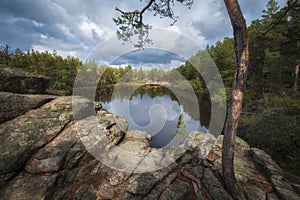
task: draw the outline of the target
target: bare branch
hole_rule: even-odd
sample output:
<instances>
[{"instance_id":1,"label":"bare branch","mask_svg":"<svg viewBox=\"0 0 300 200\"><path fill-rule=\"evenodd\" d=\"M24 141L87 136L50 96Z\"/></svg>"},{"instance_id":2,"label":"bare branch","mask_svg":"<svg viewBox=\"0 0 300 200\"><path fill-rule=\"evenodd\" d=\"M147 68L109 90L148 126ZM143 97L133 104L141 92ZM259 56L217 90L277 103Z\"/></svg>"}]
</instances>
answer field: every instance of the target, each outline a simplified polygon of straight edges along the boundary
<instances>
[{"instance_id":1,"label":"bare branch","mask_svg":"<svg viewBox=\"0 0 300 200\"><path fill-rule=\"evenodd\" d=\"M117 7L116 6L115 10L123 14L125 14L125 12L121 10Z\"/></svg>"},{"instance_id":2,"label":"bare branch","mask_svg":"<svg viewBox=\"0 0 300 200\"><path fill-rule=\"evenodd\" d=\"M120 9L117 7L116 6L115 10L123 14L143 14L146 10L150 8L150 6L156 1L154 0L150 0L146 6L140 11L136 10L131 12L125 12Z\"/></svg>"},{"instance_id":3,"label":"bare branch","mask_svg":"<svg viewBox=\"0 0 300 200\"><path fill-rule=\"evenodd\" d=\"M150 8L150 6L156 1L154 0L150 0L148 4L140 11L140 14L143 14L146 10Z\"/></svg>"}]
</instances>

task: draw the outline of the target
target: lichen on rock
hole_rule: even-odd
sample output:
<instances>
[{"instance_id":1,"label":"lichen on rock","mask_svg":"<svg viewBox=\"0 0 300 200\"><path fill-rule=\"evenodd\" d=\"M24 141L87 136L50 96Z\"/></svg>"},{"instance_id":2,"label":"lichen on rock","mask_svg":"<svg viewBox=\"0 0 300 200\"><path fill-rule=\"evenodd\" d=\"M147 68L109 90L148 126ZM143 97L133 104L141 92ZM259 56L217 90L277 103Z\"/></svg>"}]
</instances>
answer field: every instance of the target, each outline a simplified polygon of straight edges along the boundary
<instances>
[{"instance_id":1,"label":"lichen on rock","mask_svg":"<svg viewBox=\"0 0 300 200\"><path fill-rule=\"evenodd\" d=\"M162 149L151 148L151 136L143 131L127 130L128 125L125 120L99 107L95 110L93 103L86 99L78 99L79 107L72 109L72 97L57 97L36 108L29 107L28 111L0 124L0 200L15 199L146 199L233 199L223 185L221 173L222 146L223 136L216 138L212 135L195 131L188 134L184 143ZM244 140L237 138L235 153L235 170L237 179L242 191L248 199L299 199L300 182L298 177L291 176L282 171L269 155L258 149L251 149ZM91 111L74 119L74 112L83 112L87 109ZM36 102L50 97L40 96ZM15 94L3 95L9 98Z\"/></svg>"}]
</instances>

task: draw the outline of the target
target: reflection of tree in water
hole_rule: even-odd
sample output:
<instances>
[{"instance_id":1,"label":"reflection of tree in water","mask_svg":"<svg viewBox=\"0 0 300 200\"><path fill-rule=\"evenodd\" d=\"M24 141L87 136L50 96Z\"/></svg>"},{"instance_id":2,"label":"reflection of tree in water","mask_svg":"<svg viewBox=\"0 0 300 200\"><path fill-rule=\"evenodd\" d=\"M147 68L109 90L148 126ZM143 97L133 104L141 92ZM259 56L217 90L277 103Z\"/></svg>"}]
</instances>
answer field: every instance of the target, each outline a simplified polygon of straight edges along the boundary
<instances>
[{"instance_id":1,"label":"reflection of tree in water","mask_svg":"<svg viewBox=\"0 0 300 200\"><path fill-rule=\"evenodd\" d=\"M95 97L95 101L106 103L108 103L113 100L112 97L113 92L113 88L97 88L96 94Z\"/></svg>"},{"instance_id":2,"label":"reflection of tree in water","mask_svg":"<svg viewBox=\"0 0 300 200\"><path fill-rule=\"evenodd\" d=\"M105 103L108 103L115 99L131 99L134 97L139 97L141 100L145 94L149 95L152 99L158 96L161 97L166 95L170 97L172 101L176 101L180 105L184 107L184 112L191 116L195 121L200 121L202 125L208 127L210 120L211 115L210 111L211 105L210 99L205 97L199 93L195 93L199 101L195 104L194 100L191 96L189 92L184 90L177 90L176 96L171 89L163 86L155 87L151 87L143 86L138 88L132 92L133 87L123 86L118 86L118 92L114 92L114 88L97 88L97 94L95 100ZM194 107L194 105L199 105L198 109ZM131 92L132 94L129 98L128 96ZM200 117L199 114L199 110L200 112Z\"/></svg>"},{"instance_id":3,"label":"reflection of tree in water","mask_svg":"<svg viewBox=\"0 0 300 200\"><path fill-rule=\"evenodd\" d=\"M176 97L174 96L172 91L164 86L154 87L143 86L139 88L134 92L133 96L141 95L141 97L146 94L148 94L152 99L157 96L162 96L166 95L170 96L173 101L178 101Z\"/></svg>"}]
</instances>

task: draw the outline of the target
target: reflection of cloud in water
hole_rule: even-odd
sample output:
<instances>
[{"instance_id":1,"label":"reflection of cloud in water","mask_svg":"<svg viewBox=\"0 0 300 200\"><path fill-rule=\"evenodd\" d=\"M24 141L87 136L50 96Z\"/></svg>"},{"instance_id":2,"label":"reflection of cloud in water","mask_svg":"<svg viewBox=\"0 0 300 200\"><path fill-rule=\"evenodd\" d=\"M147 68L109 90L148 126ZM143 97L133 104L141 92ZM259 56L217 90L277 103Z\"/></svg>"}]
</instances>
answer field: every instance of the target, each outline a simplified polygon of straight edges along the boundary
<instances>
[{"instance_id":1,"label":"reflection of cloud in water","mask_svg":"<svg viewBox=\"0 0 300 200\"><path fill-rule=\"evenodd\" d=\"M103 107L109 111L122 117L125 117L129 124L129 130L143 130L148 132L152 137L153 146L160 147L173 145L173 144L182 142L185 138L181 136L175 138L170 134L178 129L176 126L180 115L183 111L184 115L184 120L186 127L187 132L198 130L205 132L208 131L200 125L199 121L195 121L191 116L184 112L183 106L182 108L177 101L173 101L168 95L161 96L157 96L152 99L148 94L144 94L142 97L139 93L137 96L133 96L131 100L118 98L113 99L110 103L102 103Z\"/></svg>"},{"instance_id":2,"label":"reflection of cloud in water","mask_svg":"<svg viewBox=\"0 0 300 200\"><path fill-rule=\"evenodd\" d=\"M132 100L131 103L132 104L135 106L139 105L139 101L136 100Z\"/></svg>"},{"instance_id":3,"label":"reflection of cloud in water","mask_svg":"<svg viewBox=\"0 0 300 200\"><path fill-rule=\"evenodd\" d=\"M125 107L129 105L129 100L127 99L115 99L111 102L106 104L103 104L104 108L113 113L117 115L121 116L125 115L126 117L128 114L127 109L128 111L128 107Z\"/></svg>"},{"instance_id":4,"label":"reflection of cloud in water","mask_svg":"<svg viewBox=\"0 0 300 200\"><path fill-rule=\"evenodd\" d=\"M165 124L167 117L166 111L164 107L162 105L158 104L153 104L149 109L149 115L150 119L149 123L145 126L139 126L134 123L130 128L131 129L145 130L146 131L153 136L154 135L160 132L163 128ZM135 118L134 118L135 121L139 119Z\"/></svg>"},{"instance_id":5,"label":"reflection of cloud in water","mask_svg":"<svg viewBox=\"0 0 300 200\"><path fill-rule=\"evenodd\" d=\"M166 95L165 96L152 98L147 94L142 97L138 94L137 96L132 98L132 99L129 103L129 115L135 123L139 126L146 126L150 124L151 123L152 125L151 119L157 121L159 120L170 121L177 119L181 111L181 109L177 101L172 101L170 97ZM155 107L155 111L152 111L153 118L150 117L150 109L154 109L153 105L159 105L159 107ZM166 111L162 114L162 110ZM164 118L160 117L164 116Z\"/></svg>"}]
</instances>

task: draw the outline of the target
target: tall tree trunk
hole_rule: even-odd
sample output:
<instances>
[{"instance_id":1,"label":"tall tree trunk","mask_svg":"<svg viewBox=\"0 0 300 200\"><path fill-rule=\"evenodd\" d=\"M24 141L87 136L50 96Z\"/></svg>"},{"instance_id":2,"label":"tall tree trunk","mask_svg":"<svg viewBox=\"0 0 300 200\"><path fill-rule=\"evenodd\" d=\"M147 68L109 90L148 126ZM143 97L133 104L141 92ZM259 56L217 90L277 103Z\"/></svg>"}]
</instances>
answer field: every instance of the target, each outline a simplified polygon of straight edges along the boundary
<instances>
[{"instance_id":1,"label":"tall tree trunk","mask_svg":"<svg viewBox=\"0 0 300 200\"><path fill-rule=\"evenodd\" d=\"M295 72L294 87L294 92L296 95L296 93L298 89L298 84L299 70L300 64L298 63L295 67Z\"/></svg>"},{"instance_id":2,"label":"tall tree trunk","mask_svg":"<svg viewBox=\"0 0 300 200\"><path fill-rule=\"evenodd\" d=\"M222 155L222 173L226 189L228 190L235 199L244 199L243 193L239 189L235 176L234 171L234 154L236 134L238 126L238 123L242 109L242 104L244 93L248 64L248 40L246 23L240 8L237 0L224 0L231 22L233 28L235 43L236 67L232 89L231 103L225 127L223 144Z\"/></svg>"}]
</instances>

